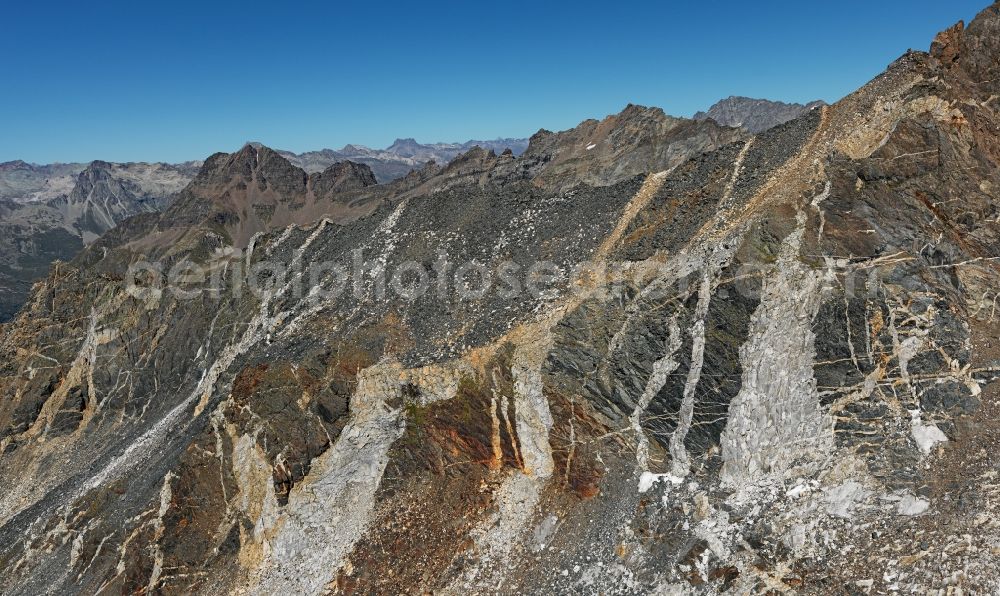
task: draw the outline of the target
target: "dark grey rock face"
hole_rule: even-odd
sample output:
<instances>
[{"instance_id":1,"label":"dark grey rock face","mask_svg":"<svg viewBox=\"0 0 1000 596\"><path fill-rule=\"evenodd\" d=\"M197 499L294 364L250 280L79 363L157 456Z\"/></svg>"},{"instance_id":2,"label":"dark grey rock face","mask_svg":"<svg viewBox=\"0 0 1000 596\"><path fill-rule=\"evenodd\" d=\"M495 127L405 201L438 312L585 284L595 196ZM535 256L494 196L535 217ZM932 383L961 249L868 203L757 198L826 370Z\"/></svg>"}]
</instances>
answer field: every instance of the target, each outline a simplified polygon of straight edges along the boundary
<instances>
[{"instance_id":1,"label":"dark grey rock face","mask_svg":"<svg viewBox=\"0 0 1000 596\"><path fill-rule=\"evenodd\" d=\"M698 112L692 117L697 120L711 119L722 125L743 128L754 135L794 119L825 104L825 102L818 100L805 104L789 103L735 96L731 96L716 103L706 112Z\"/></svg>"},{"instance_id":2,"label":"dark grey rock face","mask_svg":"<svg viewBox=\"0 0 1000 596\"><path fill-rule=\"evenodd\" d=\"M691 123L640 107L560 133L540 133L521 157L479 149L380 186L366 167L348 163L309 175L262 146L214 156L165 212L131 217L37 285L24 311L0 335L0 592L327 593L606 593L923 592L956 582L965 591L989 591L996 579L995 447L1000 446L1000 319L996 317L1000 151L998 107L976 74L990 40L973 40L999 17L992 9L960 34L959 49L939 37L934 54L912 53L846 99L754 136L709 122ZM126 287L129 266L143 260L204 265L222 280L221 292ZM453 273L469 261L496 275L497 286L477 294L474 280ZM428 273L428 293L407 297L399 282L416 278L415 267ZM498 271L510 264L551 267L506 279ZM368 265L335 291L357 255ZM540 283L541 291L511 291L511 281ZM452 261L444 275L434 266L442 253Z\"/></svg>"}]
</instances>

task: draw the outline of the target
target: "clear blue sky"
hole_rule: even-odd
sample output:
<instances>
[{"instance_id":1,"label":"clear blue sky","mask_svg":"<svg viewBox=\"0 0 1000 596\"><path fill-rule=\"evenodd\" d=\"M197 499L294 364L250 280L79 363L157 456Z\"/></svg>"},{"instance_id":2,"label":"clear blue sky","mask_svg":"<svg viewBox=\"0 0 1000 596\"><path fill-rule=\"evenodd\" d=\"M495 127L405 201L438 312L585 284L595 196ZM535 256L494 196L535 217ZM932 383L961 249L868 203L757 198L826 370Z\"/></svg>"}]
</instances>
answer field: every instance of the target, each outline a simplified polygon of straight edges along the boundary
<instances>
[{"instance_id":1,"label":"clear blue sky","mask_svg":"<svg viewBox=\"0 0 1000 596\"><path fill-rule=\"evenodd\" d=\"M630 102L661 107L674 115L688 115L732 94L793 101L836 100L873 77L908 48L926 49L935 33L961 19L970 20L989 0L873 0L736 2L700 1L542 3L521 1L312 3L274 2L132 2L6 2L0 15L0 161L185 160L236 149L249 139L295 152L354 143L384 148L396 137L414 137L423 142L529 135L540 128L566 129L586 118L615 113Z\"/></svg>"}]
</instances>

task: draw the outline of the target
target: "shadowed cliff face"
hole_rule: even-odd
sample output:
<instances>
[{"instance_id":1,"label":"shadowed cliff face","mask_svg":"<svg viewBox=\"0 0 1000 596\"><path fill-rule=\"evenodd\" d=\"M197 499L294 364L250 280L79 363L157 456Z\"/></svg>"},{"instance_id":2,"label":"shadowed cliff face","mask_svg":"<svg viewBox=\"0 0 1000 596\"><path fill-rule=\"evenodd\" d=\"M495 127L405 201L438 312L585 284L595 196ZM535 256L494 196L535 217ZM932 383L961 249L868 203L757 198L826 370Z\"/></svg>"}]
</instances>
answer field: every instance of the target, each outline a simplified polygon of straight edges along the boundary
<instances>
[{"instance_id":1,"label":"shadowed cliff face","mask_svg":"<svg viewBox=\"0 0 1000 596\"><path fill-rule=\"evenodd\" d=\"M834 592L842 590L990 589L996 575L992 449L1000 436L997 420L1000 142L995 70L1000 12L995 5L971 24L942 33L929 53L909 53L859 92L753 137L706 122L682 121L639 106L566 132L537 134L523 156L473 150L443 168L431 165L389 185L375 185L370 169L349 162L309 175L262 146L214 156L165 213L132 218L50 275L0 340L0 592L33 594L42 592L465 593ZM173 278L169 286L136 279L136 263L188 264L207 279Z\"/></svg>"}]
</instances>

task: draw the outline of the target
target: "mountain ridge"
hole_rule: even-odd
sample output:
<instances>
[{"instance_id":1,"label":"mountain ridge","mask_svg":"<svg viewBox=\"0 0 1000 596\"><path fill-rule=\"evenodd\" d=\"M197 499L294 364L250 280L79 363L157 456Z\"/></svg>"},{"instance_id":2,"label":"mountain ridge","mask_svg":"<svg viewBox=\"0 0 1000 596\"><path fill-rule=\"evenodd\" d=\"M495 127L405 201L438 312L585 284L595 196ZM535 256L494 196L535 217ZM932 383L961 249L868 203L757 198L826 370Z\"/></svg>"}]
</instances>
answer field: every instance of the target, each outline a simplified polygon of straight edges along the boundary
<instances>
[{"instance_id":1,"label":"mountain ridge","mask_svg":"<svg viewBox=\"0 0 1000 596\"><path fill-rule=\"evenodd\" d=\"M0 321L9 319L24 300L32 283L44 275L51 260L70 261L82 247L132 215L162 211L191 179L212 168L209 162L232 154L218 153L202 161L192 161L177 165L139 162L120 164L98 160L84 166L78 174L70 175L80 164L36 166L19 161L0 164L0 169L28 171L41 176L72 178L72 186L46 179L41 187L35 179L32 200L5 199L15 203L0 215L0 225L7 229L8 245L1 251L7 268L0 275ZM542 141L550 135L572 135L579 127L560 133L541 132L533 136L536 148L521 172L510 172L514 158L528 150L529 140L508 139L422 145L410 139L397 139L393 146L409 156L388 158L409 174L389 181L402 181L377 192L361 193L362 189L378 181L378 172L387 162L384 153L350 145L361 161L355 162L330 149L298 155L285 151L265 148L269 157L280 156L290 164L303 170L302 176L321 173L341 162L354 164L351 171L365 181L355 185L354 205L338 204L338 217L357 217L371 209L388 194L407 187L443 171L460 176L503 176L513 179L530 177L556 157L550 152L563 150L575 141ZM671 161L712 146L728 134L703 125L701 138L678 127L677 138L696 147L674 146ZM655 107L649 113L672 126L687 120L668 117ZM259 231L260 221L238 233L242 243L248 241L252 230ZM620 178L622 173L595 174L594 183ZM278 217L309 218L308 209L294 216L281 208ZM614 168L639 174L643 167L629 169L626 158ZM45 238L40 253L34 247L33 237ZM647 108L627 107L623 114L627 121L630 109L639 114ZM457 174L461 162L474 171ZM594 159L605 150L601 149L583 156ZM263 148L263 144L252 141L243 147ZM258 205L256 209L268 211L276 205ZM97 197L93 197L95 183L100 188ZM505 150L497 157L496 148L502 146ZM146 245L154 245L159 240L148 239ZM312 202L310 209L323 209ZM570 159L567 153L556 161Z\"/></svg>"},{"instance_id":2,"label":"mountain ridge","mask_svg":"<svg viewBox=\"0 0 1000 596\"><path fill-rule=\"evenodd\" d=\"M419 143L413 138L397 138L386 149L375 149L359 144L347 144L340 149L325 148L297 153L285 150L277 150L294 164L309 172L321 171L338 160L369 164L381 184L406 175L411 170L431 161L443 164L477 146L500 153L509 148L515 156L527 150L529 139L519 138L499 138L491 140L471 140L464 142ZM0 174L21 170L35 175L30 178L41 178L30 182L22 181L21 185L0 175L0 198L28 202L54 198L61 192L66 193L73 187L66 183L86 167L87 163L63 163L41 164L27 163L21 159L0 163ZM734 108L750 115L750 120L760 119L763 124L748 127L749 132L754 133L789 120L795 115L822 103L818 101L805 105L733 96L715 103L707 112L698 112L691 119L699 120L711 117L724 126L739 127L743 120L717 112L735 99L747 104ZM180 168L192 169L200 166L200 161L188 161L173 165ZM165 162L128 162L134 165L144 164L166 166L172 165ZM756 114L777 111L778 115ZM248 144L264 145L257 141L248 141Z\"/></svg>"},{"instance_id":3,"label":"mountain ridge","mask_svg":"<svg viewBox=\"0 0 1000 596\"><path fill-rule=\"evenodd\" d=\"M381 184L405 176L409 171L431 161L438 163L447 163L459 155L476 146L500 152L509 148L515 154L521 154L527 146L527 139L500 138L490 141L480 141L472 140L461 143L437 143L421 144L410 138L397 138L391 145L384 149L373 149L362 145L352 144L345 145L341 150L324 149L297 154L289 151L279 151L290 161L308 172L319 171L338 161L352 161L370 166Z\"/></svg>"}]
</instances>

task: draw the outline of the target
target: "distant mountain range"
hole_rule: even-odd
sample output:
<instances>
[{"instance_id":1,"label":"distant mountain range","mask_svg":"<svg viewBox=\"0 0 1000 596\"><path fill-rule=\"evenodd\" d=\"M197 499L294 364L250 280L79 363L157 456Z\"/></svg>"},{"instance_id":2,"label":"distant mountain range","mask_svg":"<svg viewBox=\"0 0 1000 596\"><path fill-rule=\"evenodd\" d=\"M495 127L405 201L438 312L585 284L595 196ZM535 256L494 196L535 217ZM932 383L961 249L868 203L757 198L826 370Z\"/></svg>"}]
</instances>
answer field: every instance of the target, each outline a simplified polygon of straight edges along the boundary
<instances>
[{"instance_id":1,"label":"distant mountain range","mask_svg":"<svg viewBox=\"0 0 1000 596\"><path fill-rule=\"evenodd\" d=\"M92 165L108 171L111 175L137 184L149 194L170 194L182 188L201 167L202 161L192 161L176 164L134 162L122 164L113 164L99 160L91 163L59 163L39 165L16 160L0 164L0 199L19 203L42 202L71 194L78 182L80 174Z\"/></svg>"},{"instance_id":2,"label":"distant mountain range","mask_svg":"<svg viewBox=\"0 0 1000 596\"><path fill-rule=\"evenodd\" d=\"M20 202L43 201L64 194L68 194L72 189L80 172L87 166L83 163L61 163L42 165L32 164L19 160L0 164L0 200L11 200Z\"/></svg>"},{"instance_id":3,"label":"distant mountain range","mask_svg":"<svg viewBox=\"0 0 1000 596\"><path fill-rule=\"evenodd\" d=\"M421 144L411 138L398 139L385 149L373 149L359 145L349 144L339 150L325 149L297 154L287 151L278 152L293 164L309 173L320 172L334 163L347 160L369 165L379 183L384 183L404 176L412 170L432 161L439 164L445 164L476 146L499 153L509 148L515 156L521 154L528 148L528 139L508 138L488 141L472 140L462 143L443 143Z\"/></svg>"},{"instance_id":4,"label":"distant mountain range","mask_svg":"<svg viewBox=\"0 0 1000 596\"><path fill-rule=\"evenodd\" d=\"M276 150L291 163L309 173L320 172L339 161L351 161L368 165L380 184L399 178L429 162L443 165L476 146L499 154L508 149L517 157L528 148L529 138L500 138L493 140L471 140L461 143L420 143L412 138L400 138L384 149L375 149L351 143L338 150L328 148L300 153L284 150ZM37 165L17 160L0 164L0 199L19 203L42 202L71 193L81 172L88 167L88 163L58 163ZM733 96L714 104L708 111L695 113L693 120L713 119L720 125L742 128L755 134L791 120L812 108L825 104L821 101L801 104ZM176 192L178 183L189 181L203 162L190 161L178 164L130 164L131 177L151 193ZM252 146L260 147L262 143L250 142Z\"/></svg>"},{"instance_id":5,"label":"distant mountain range","mask_svg":"<svg viewBox=\"0 0 1000 596\"><path fill-rule=\"evenodd\" d=\"M730 126L753 134L787 121L823 102L805 105L732 97L715 104L708 112L697 114L693 120L668 116L658 109L646 110L631 105L618 118L622 123L622 138L604 138L601 121L587 120L578 127L558 134L542 130L530 139L515 138L422 144L411 138L399 139L383 150L349 143L340 150L328 149L298 153L282 150L270 151L309 174L323 173L337 163L352 162L366 166L374 179L365 184L385 184L414 174L406 184L418 184L449 165L447 180L466 179L466 170L479 175L485 164L521 156L533 145L535 151L520 162L528 169L546 168L539 177L558 187L573 185L580 180L599 185L633 168L633 162L673 163L740 137ZM46 275L53 260L69 261L84 247L124 220L137 214L163 211L203 168L204 161L190 161L178 164L109 162L33 164L18 160L0 164L0 322L11 318L27 297L32 284ZM646 145L642 140L652 135L660 142ZM700 121L710 119L720 126L702 126ZM251 141L247 146L260 150L264 145Z\"/></svg>"},{"instance_id":6,"label":"distant mountain range","mask_svg":"<svg viewBox=\"0 0 1000 596\"><path fill-rule=\"evenodd\" d=\"M0 322L11 318L27 297L32 284L46 275L52 262L70 260L85 246L127 218L137 214L161 211L172 202L174 195L186 187L203 167L203 161L191 161L178 164L154 163L112 163L108 162L37 164L17 160L0 164ZM499 152L509 149L519 156L527 147L528 139L499 139L491 141L421 144L412 139L398 139L389 148L378 150L350 144L339 150L326 149L298 154L280 150L282 157L309 173L322 172L336 163L350 161L367 165L375 176L371 183L384 183L404 176L430 162L445 164L475 146Z\"/></svg>"},{"instance_id":7,"label":"distant mountain range","mask_svg":"<svg viewBox=\"0 0 1000 596\"><path fill-rule=\"evenodd\" d=\"M463 143L438 143L422 144L411 138L397 140L386 149L374 149L360 145L348 144L339 150L327 149L297 153L281 150L277 151L293 164L309 173L319 172L340 161L352 161L368 165L373 171L378 182L383 183L399 178L431 161L443 165L476 146L499 153L509 148L515 155L520 155L528 147L528 139L471 140ZM88 167L88 163L70 163L34 164L16 160L0 164L0 199L19 203L42 202L69 194L77 183L78 176ZM202 161L191 161L178 164L128 164L128 168L118 170L132 172L126 175L154 193L161 191L175 192L189 181L202 165ZM260 147L260 142L248 143Z\"/></svg>"}]
</instances>

